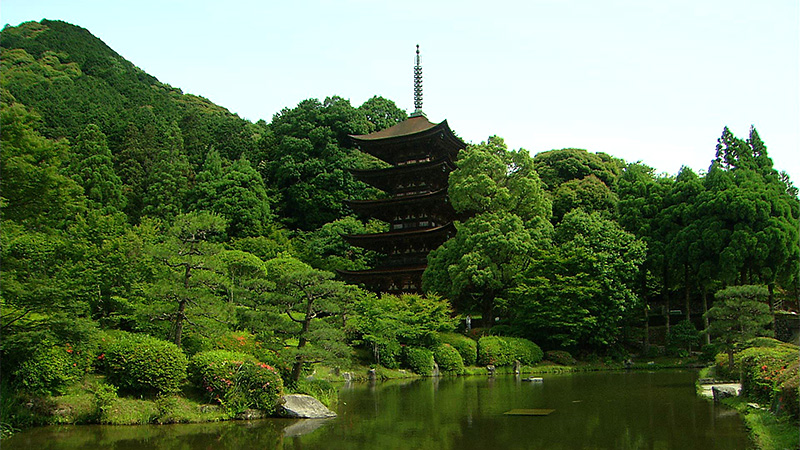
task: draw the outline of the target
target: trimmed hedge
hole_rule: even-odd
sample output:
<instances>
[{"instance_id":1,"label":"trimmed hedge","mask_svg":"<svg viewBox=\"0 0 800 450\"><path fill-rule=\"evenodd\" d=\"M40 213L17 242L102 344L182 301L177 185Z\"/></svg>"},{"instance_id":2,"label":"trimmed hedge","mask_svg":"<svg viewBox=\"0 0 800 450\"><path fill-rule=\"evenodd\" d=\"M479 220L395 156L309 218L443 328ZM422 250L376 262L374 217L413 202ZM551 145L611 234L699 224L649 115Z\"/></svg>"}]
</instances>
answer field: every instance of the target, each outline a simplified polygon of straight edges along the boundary
<instances>
[{"instance_id":1,"label":"trimmed hedge","mask_svg":"<svg viewBox=\"0 0 800 450\"><path fill-rule=\"evenodd\" d=\"M545 352L545 358L550 361L556 364L567 366L572 366L577 364L576 360L569 352L560 350L553 350Z\"/></svg>"},{"instance_id":2,"label":"trimmed hedge","mask_svg":"<svg viewBox=\"0 0 800 450\"><path fill-rule=\"evenodd\" d=\"M483 366L489 365L500 366L512 365L515 358L514 350L511 345L503 338L499 336L484 336L478 340L477 364Z\"/></svg>"},{"instance_id":3,"label":"trimmed hedge","mask_svg":"<svg viewBox=\"0 0 800 450\"><path fill-rule=\"evenodd\" d=\"M455 333L440 333L439 336L440 342L444 344L448 344L458 351L462 358L464 366L475 366L477 359L477 342L469 337Z\"/></svg>"},{"instance_id":4,"label":"trimmed hedge","mask_svg":"<svg viewBox=\"0 0 800 450\"><path fill-rule=\"evenodd\" d=\"M742 389L744 393L757 402L769 404L773 402L777 387L776 380L799 358L797 349L782 347L754 347L742 351L740 361L742 372Z\"/></svg>"},{"instance_id":5,"label":"trimmed hedge","mask_svg":"<svg viewBox=\"0 0 800 450\"><path fill-rule=\"evenodd\" d=\"M233 352L225 350L212 350L199 353L193 356L189 364L189 379L196 385L202 388L209 400L219 402L230 412L237 413L249 408L254 408L269 412L273 412L283 391L283 383L279 373L272 367L257 360L252 356L242 353Z\"/></svg>"},{"instance_id":6,"label":"trimmed hedge","mask_svg":"<svg viewBox=\"0 0 800 450\"><path fill-rule=\"evenodd\" d=\"M434 357L432 352L426 348L416 347L404 347L404 358L407 367L419 375L428 376L432 375L434 364Z\"/></svg>"},{"instance_id":7,"label":"trimmed hedge","mask_svg":"<svg viewBox=\"0 0 800 450\"><path fill-rule=\"evenodd\" d=\"M791 416L796 420L800 419L800 392L798 388L800 384L800 362L795 361L777 376L775 380L775 395L773 398L772 409L777 415L785 414Z\"/></svg>"},{"instance_id":8,"label":"trimmed hedge","mask_svg":"<svg viewBox=\"0 0 800 450\"><path fill-rule=\"evenodd\" d=\"M464 372L464 364L463 359L459 352L453 347L450 345L445 343L434 347L433 352L434 359L441 372L446 373L459 375Z\"/></svg>"},{"instance_id":9,"label":"trimmed hedge","mask_svg":"<svg viewBox=\"0 0 800 450\"><path fill-rule=\"evenodd\" d=\"M186 377L187 358L181 350L174 344L144 334L121 333L116 335L115 341L106 348L104 355L105 366L108 382L125 391L140 393L164 393L177 392L181 383Z\"/></svg>"},{"instance_id":10,"label":"trimmed hedge","mask_svg":"<svg viewBox=\"0 0 800 450\"><path fill-rule=\"evenodd\" d=\"M532 365L537 363L543 359L544 353L538 345L528 339L513 337L504 337L503 339L511 346L514 359L518 360L523 364L528 365Z\"/></svg>"}]
</instances>

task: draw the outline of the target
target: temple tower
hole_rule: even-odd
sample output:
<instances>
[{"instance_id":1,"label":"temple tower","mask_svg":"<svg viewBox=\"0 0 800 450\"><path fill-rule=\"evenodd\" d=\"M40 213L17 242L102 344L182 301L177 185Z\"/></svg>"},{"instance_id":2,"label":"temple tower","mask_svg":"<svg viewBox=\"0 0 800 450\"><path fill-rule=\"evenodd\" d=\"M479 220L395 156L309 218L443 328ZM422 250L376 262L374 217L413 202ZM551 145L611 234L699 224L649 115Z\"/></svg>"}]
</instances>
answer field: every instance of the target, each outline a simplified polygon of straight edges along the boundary
<instances>
[{"instance_id":1,"label":"temple tower","mask_svg":"<svg viewBox=\"0 0 800 450\"><path fill-rule=\"evenodd\" d=\"M457 216L448 199L448 176L454 168L458 153L467 145L451 131L446 120L436 124L430 122L422 111L422 75L418 47L414 75L415 112L408 119L389 128L365 135L352 135L351 137L359 149L389 164L388 168L351 171L356 178L387 193L389 198L372 200L349 200L348 205L363 218L377 218L390 224L389 232L370 234L344 235L346 241L355 246L376 251L384 255L373 269L358 271L339 271L348 282L362 284L375 292L406 293L421 292L421 276L427 266L427 254L455 234L453 222Z\"/></svg>"}]
</instances>

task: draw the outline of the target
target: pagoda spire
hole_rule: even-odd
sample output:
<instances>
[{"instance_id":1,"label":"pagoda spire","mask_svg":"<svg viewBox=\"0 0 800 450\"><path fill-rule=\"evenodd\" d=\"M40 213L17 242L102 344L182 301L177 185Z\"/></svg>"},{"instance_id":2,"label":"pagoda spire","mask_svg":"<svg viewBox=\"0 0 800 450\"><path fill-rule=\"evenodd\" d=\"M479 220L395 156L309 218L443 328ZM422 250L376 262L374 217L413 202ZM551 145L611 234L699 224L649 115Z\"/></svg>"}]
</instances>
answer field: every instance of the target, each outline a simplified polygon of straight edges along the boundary
<instances>
[{"instance_id":1,"label":"pagoda spire","mask_svg":"<svg viewBox=\"0 0 800 450\"><path fill-rule=\"evenodd\" d=\"M420 56L419 43L416 46L416 58L414 70L414 104L415 110L410 117L423 116L425 115L422 110L423 99L422 84L422 68L420 62Z\"/></svg>"}]
</instances>

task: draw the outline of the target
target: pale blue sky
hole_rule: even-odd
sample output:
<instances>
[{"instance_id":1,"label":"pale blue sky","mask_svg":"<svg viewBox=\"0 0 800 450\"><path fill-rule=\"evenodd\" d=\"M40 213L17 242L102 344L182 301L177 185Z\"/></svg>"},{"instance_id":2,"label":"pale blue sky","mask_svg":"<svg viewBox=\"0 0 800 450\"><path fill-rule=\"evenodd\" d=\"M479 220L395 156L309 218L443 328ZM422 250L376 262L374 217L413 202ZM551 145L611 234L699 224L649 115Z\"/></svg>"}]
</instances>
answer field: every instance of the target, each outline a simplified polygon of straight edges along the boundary
<instances>
[{"instance_id":1,"label":"pale blue sky","mask_svg":"<svg viewBox=\"0 0 800 450\"><path fill-rule=\"evenodd\" d=\"M659 171L675 174L683 164L701 172L707 168L724 125L745 139L750 125L755 124L778 169L788 171L796 185L800 185L800 4L797 0L666 0L657 2L644 0L405 1L215 1L3 0L0 10L1 23L16 25L26 20L59 19L86 28L127 59L165 83L209 99L250 120L267 119L284 107L293 107L304 99L340 95L356 106L374 95L386 96L408 111L413 110L412 74L415 44L421 45L424 80L424 110L431 121L446 120L464 140L477 143L494 134L504 137L511 148L527 148L532 154L553 148L578 147L652 165Z\"/></svg>"}]
</instances>

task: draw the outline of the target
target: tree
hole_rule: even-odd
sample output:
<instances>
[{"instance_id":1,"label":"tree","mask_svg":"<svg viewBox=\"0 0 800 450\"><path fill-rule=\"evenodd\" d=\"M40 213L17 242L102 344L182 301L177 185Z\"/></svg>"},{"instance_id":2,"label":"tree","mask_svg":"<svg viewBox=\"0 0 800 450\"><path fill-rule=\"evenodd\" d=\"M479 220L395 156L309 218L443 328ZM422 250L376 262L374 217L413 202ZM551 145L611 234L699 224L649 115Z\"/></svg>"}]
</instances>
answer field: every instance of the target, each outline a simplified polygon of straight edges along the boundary
<instances>
[{"instance_id":1,"label":"tree","mask_svg":"<svg viewBox=\"0 0 800 450\"><path fill-rule=\"evenodd\" d=\"M353 216L347 216L326 224L314 231L299 233L294 241L299 257L314 268L333 272L337 270L363 270L373 266L375 253L361 248L352 246L344 240L343 235L373 233L384 231L382 223L376 220L365 224Z\"/></svg>"},{"instance_id":2,"label":"tree","mask_svg":"<svg viewBox=\"0 0 800 450\"><path fill-rule=\"evenodd\" d=\"M534 159L536 170L548 191L553 192L564 183L571 180L580 180L592 174L613 190L617 179L622 172L625 166L623 161L602 153L594 154L582 149L566 148L567 149L554 150L538 153Z\"/></svg>"},{"instance_id":3,"label":"tree","mask_svg":"<svg viewBox=\"0 0 800 450\"><path fill-rule=\"evenodd\" d=\"M601 212L610 218L616 214L617 196L598 178L593 173L583 178L566 181L557 188L553 194L553 219L555 223L559 223L566 213L576 208L582 208L586 213Z\"/></svg>"},{"instance_id":4,"label":"tree","mask_svg":"<svg viewBox=\"0 0 800 450\"><path fill-rule=\"evenodd\" d=\"M436 296L426 297L410 294L399 295L384 294L380 296L364 295L357 298L353 305L351 318L348 325L359 335L361 341L367 344L372 351L375 363L391 368L397 366L401 345L420 346L429 346L435 341L435 333L452 331L454 327L454 320L451 316L451 309L448 302Z\"/></svg>"},{"instance_id":5,"label":"tree","mask_svg":"<svg viewBox=\"0 0 800 450\"><path fill-rule=\"evenodd\" d=\"M221 301L217 293L223 282L219 274L218 261L214 258L222 249L221 244L214 242L216 237L225 234L225 220L207 211L178 215L164 237L163 241L151 246L149 250L152 256L163 265L164 270L151 287L150 295L162 301L149 310L150 319L167 320L171 325L170 333L174 343L180 347L185 326L193 326L201 329L218 327L218 322L227 327L230 321L230 306Z\"/></svg>"},{"instance_id":6,"label":"tree","mask_svg":"<svg viewBox=\"0 0 800 450\"><path fill-rule=\"evenodd\" d=\"M356 288L334 280L332 273L315 269L292 257L284 254L266 263L268 277L276 283L274 293L270 297L271 304L297 325L290 330L286 330L292 338L297 338L297 343L292 360L291 379L295 382L299 381L304 366L325 361L334 363L347 354L344 342L343 324L333 322L343 317L346 300L354 297Z\"/></svg>"},{"instance_id":7,"label":"tree","mask_svg":"<svg viewBox=\"0 0 800 450\"><path fill-rule=\"evenodd\" d=\"M363 112L351 106L347 100L335 96L326 98L324 102L315 99L305 100L293 109L284 109L275 116L260 144L261 152L258 165L267 184L274 187L281 199L277 213L291 227L306 230L312 230L348 214L343 199L360 197L368 193L364 184L355 180L348 169L358 167L364 157L362 153L355 149L349 135L367 133L371 127Z\"/></svg>"},{"instance_id":8,"label":"tree","mask_svg":"<svg viewBox=\"0 0 800 450\"><path fill-rule=\"evenodd\" d=\"M110 207L120 211L125 207L125 201L122 182L114 170L111 152L108 147L106 136L97 125L89 124L78 137L72 148L72 153L68 171L73 179L83 187L85 195L89 201L99 206Z\"/></svg>"},{"instance_id":9,"label":"tree","mask_svg":"<svg viewBox=\"0 0 800 450\"><path fill-rule=\"evenodd\" d=\"M2 90L3 102L0 111L0 122L2 126L0 169L2 176L0 180L0 206L4 220L11 220L24 225L30 229L42 229L42 227L64 227L68 221L85 208L81 187L72 179L61 174L62 165L69 148L66 141L52 141L41 136L36 130L41 119L21 104L15 102L6 90Z\"/></svg>"},{"instance_id":10,"label":"tree","mask_svg":"<svg viewBox=\"0 0 800 450\"><path fill-rule=\"evenodd\" d=\"M610 220L604 218L598 213L588 214L578 209L567 214L555 232L555 244L551 250L544 252L522 272L518 286L512 290L510 302L513 324L532 340L556 346L601 350L618 343L625 322L638 307L639 299L634 290L637 273L645 255L645 244Z\"/></svg>"},{"instance_id":11,"label":"tree","mask_svg":"<svg viewBox=\"0 0 800 450\"><path fill-rule=\"evenodd\" d=\"M769 294L766 287L757 285L742 285L738 286L730 286L717 292L715 296L717 302L707 313L711 321L705 332L717 337L728 353L729 368L734 368L733 352L737 346L757 336L766 336L770 334L766 327L772 320L768 306L765 302Z\"/></svg>"},{"instance_id":12,"label":"tree","mask_svg":"<svg viewBox=\"0 0 800 450\"><path fill-rule=\"evenodd\" d=\"M358 107L359 111L363 112L366 118L373 126L372 131L377 131L388 128L407 119L406 112L398 108L394 102L379 96L374 96Z\"/></svg>"},{"instance_id":13,"label":"tree","mask_svg":"<svg viewBox=\"0 0 800 450\"><path fill-rule=\"evenodd\" d=\"M474 215L463 223L457 224L457 235L429 254L427 268L423 275L423 287L426 292L436 293L450 299L460 312L479 312L488 326L495 315L495 308L504 304L509 290L515 286L517 274L524 269L539 250L548 246L552 231L549 221L551 205L533 168L533 161L525 150L508 151L502 138L494 136L481 144L468 146L460 155L457 169L450 174L449 193L454 209L467 216Z\"/></svg>"},{"instance_id":14,"label":"tree","mask_svg":"<svg viewBox=\"0 0 800 450\"><path fill-rule=\"evenodd\" d=\"M229 222L228 233L233 237L254 237L270 232L272 218L269 201L262 177L251 165L249 161L243 158L231 163L221 157L213 147L208 153L202 170L197 174L195 186L191 194L194 209L211 211L221 215Z\"/></svg>"}]
</instances>

